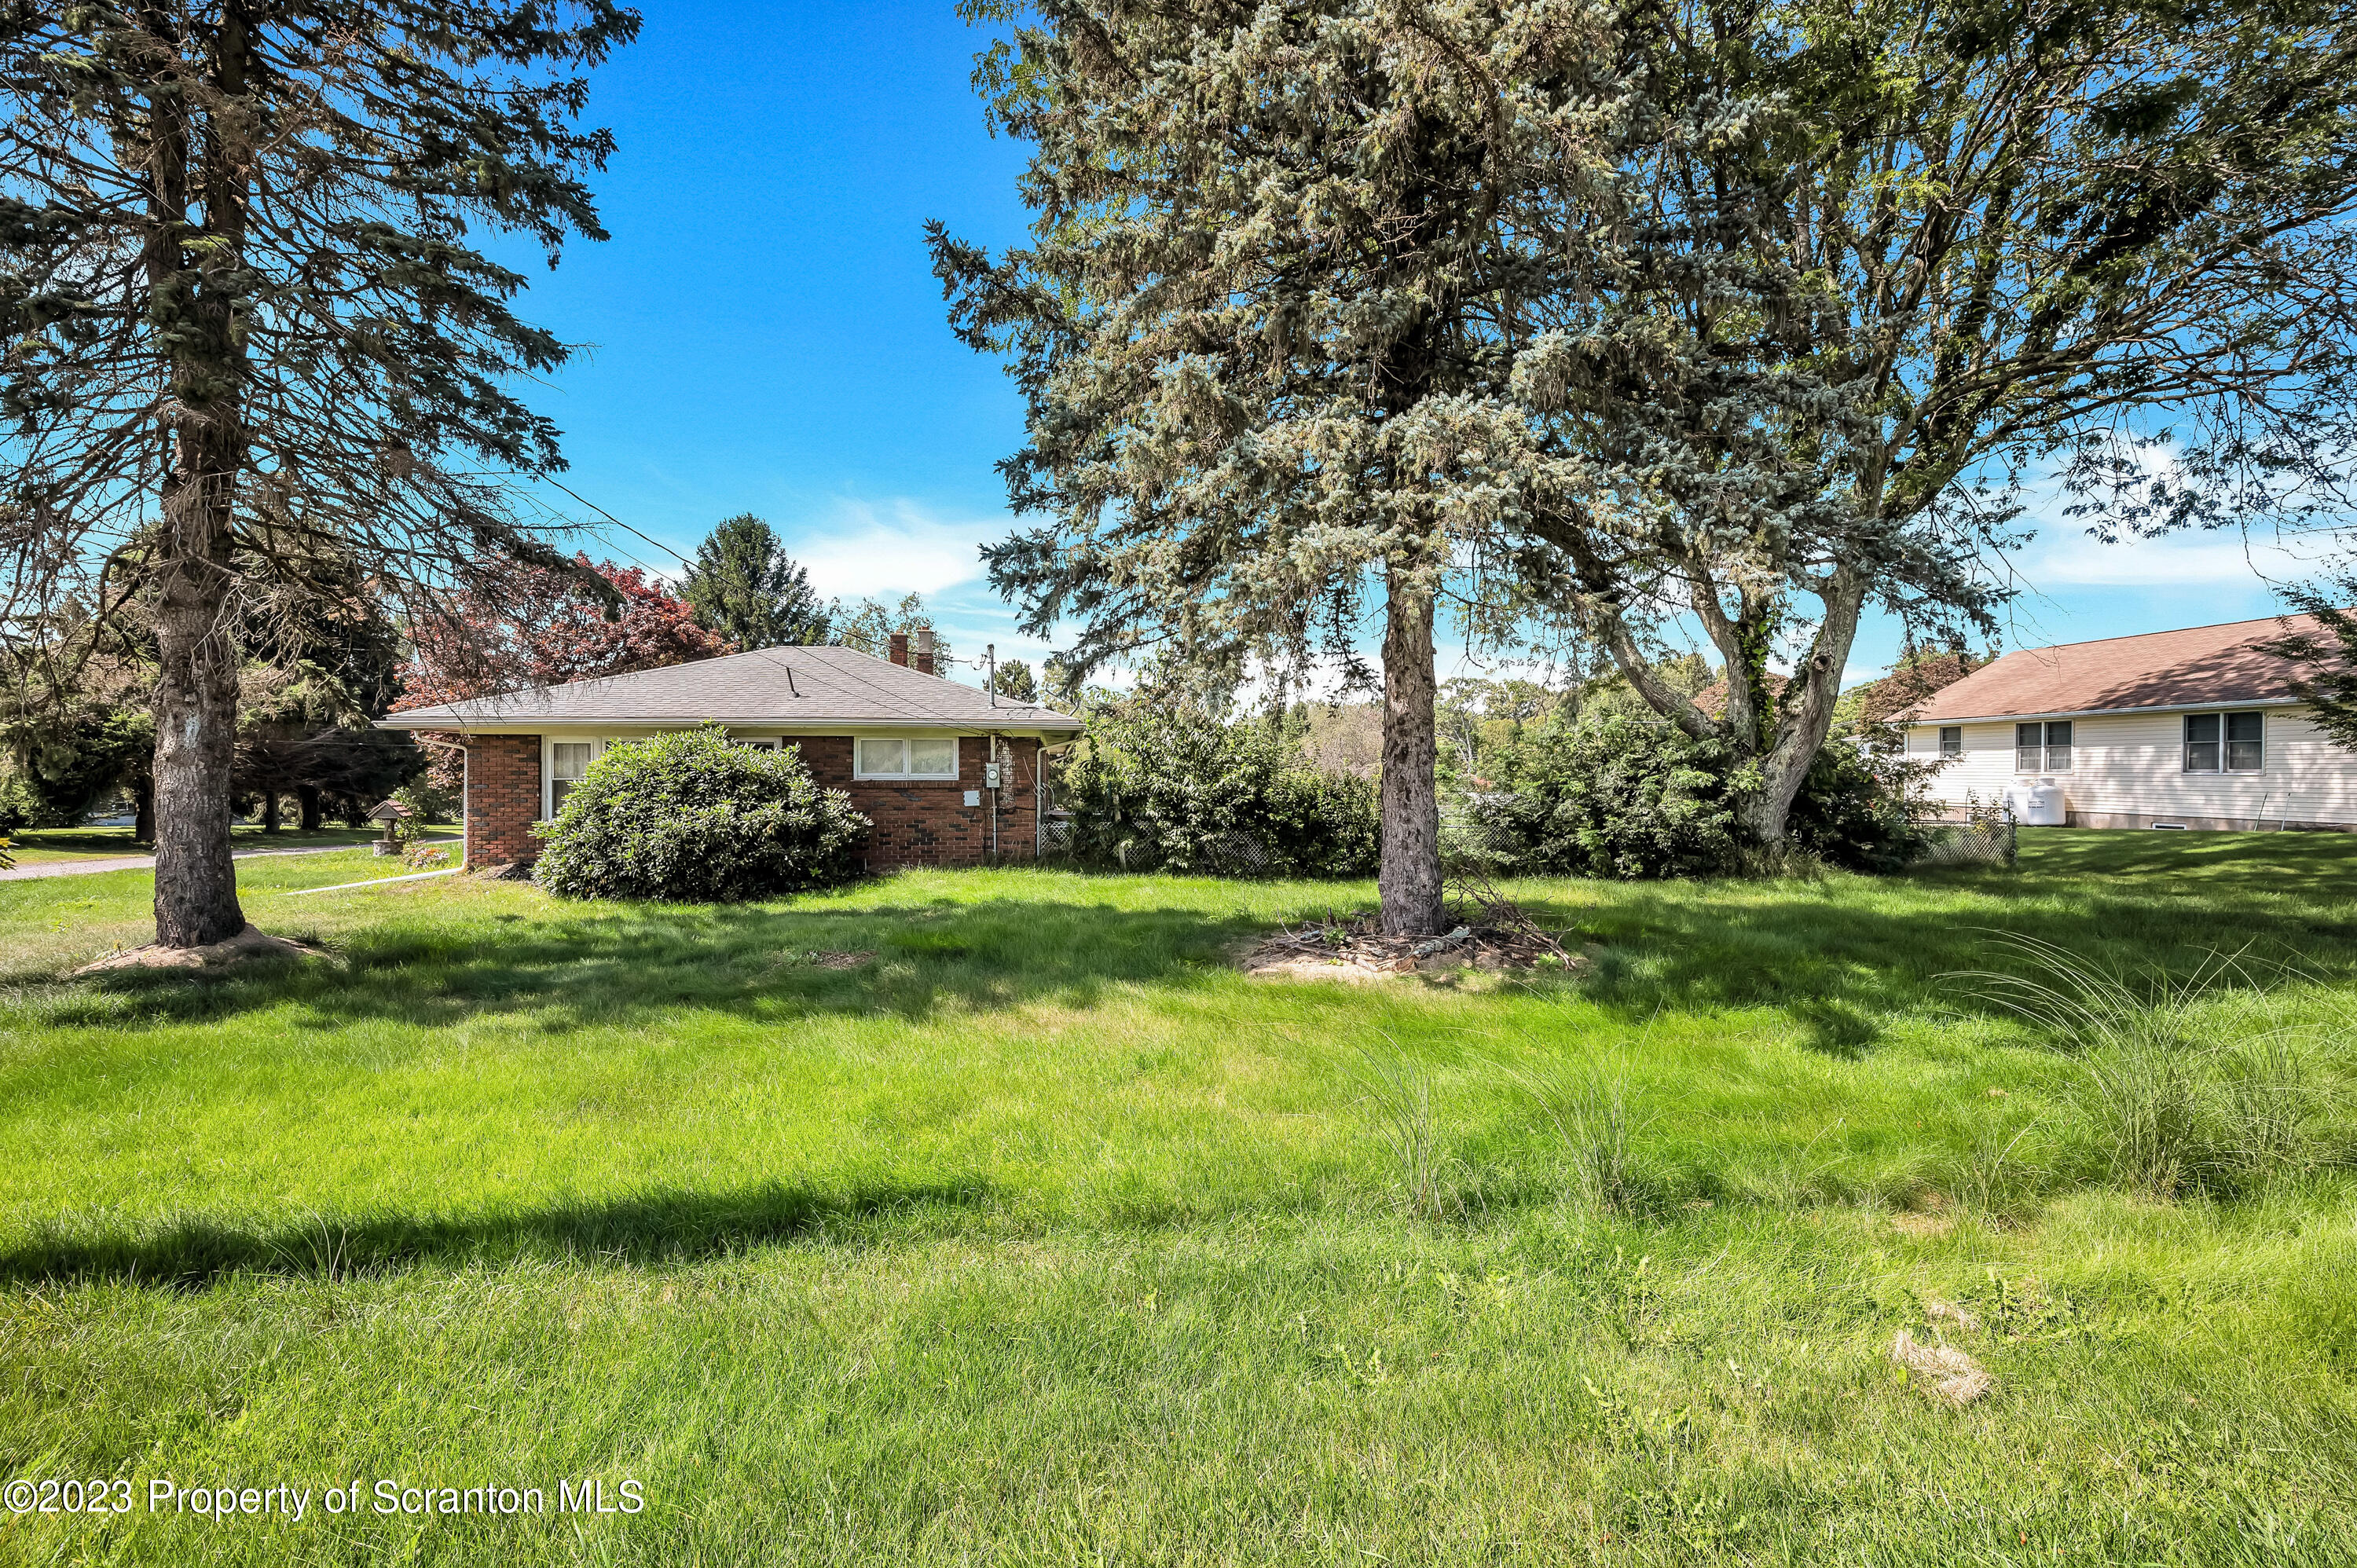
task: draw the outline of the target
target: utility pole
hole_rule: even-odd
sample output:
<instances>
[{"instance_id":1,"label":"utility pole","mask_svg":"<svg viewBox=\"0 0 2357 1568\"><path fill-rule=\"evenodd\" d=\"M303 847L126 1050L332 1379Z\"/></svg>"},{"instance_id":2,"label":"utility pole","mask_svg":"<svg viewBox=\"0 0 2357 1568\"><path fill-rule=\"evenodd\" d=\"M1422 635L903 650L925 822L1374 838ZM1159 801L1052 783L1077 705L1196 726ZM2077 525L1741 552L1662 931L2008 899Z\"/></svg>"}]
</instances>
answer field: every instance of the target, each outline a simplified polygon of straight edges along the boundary
<instances>
[{"instance_id":1,"label":"utility pole","mask_svg":"<svg viewBox=\"0 0 2357 1568\"><path fill-rule=\"evenodd\" d=\"M993 707L996 705L995 654L995 643L985 643L986 688L989 694L989 705Z\"/></svg>"}]
</instances>

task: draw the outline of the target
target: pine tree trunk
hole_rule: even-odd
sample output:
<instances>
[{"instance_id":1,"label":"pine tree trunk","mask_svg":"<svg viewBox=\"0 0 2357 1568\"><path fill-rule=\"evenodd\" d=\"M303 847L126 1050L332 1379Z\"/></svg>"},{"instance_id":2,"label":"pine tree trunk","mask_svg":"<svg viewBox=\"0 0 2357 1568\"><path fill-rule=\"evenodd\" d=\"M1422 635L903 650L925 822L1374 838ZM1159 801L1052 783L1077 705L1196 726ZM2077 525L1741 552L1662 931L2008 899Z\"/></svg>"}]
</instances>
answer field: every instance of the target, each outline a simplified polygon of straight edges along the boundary
<instances>
[{"instance_id":1,"label":"pine tree trunk","mask_svg":"<svg viewBox=\"0 0 2357 1568\"><path fill-rule=\"evenodd\" d=\"M280 796L277 790L272 789L264 792L262 824L264 832L267 833L275 833L281 831Z\"/></svg>"},{"instance_id":2,"label":"pine tree trunk","mask_svg":"<svg viewBox=\"0 0 2357 1568\"><path fill-rule=\"evenodd\" d=\"M1381 806L1382 845L1379 881L1383 930L1393 935L1430 935L1442 929L1443 882L1440 865L1436 769L1434 599L1430 587L1412 583L1407 573L1394 567L1389 580L1383 647L1384 694Z\"/></svg>"},{"instance_id":3,"label":"pine tree trunk","mask_svg":"<svg viewBox=\"0 0 2357 1568\"><path fill-rule=\"evenodd\" d=\"M299 809L299 821L302 831L307 832L317 832L321 824L321 806L320 792L317 786L298 786L296 792Z\"/></svg>"},{"instance_id":4,"label":"pine tree trunk","mask_svg":"<svg viewBox=\"0 0 2357 1568\"><path fill-rule=\"evenodd\" d=\"M152 116L146 152L151 208L144 263L156 306L174 326L169 386L175 405L155 556L158 674L154 782L157 820L155 907L158 943L167 947L202 946L226 940L244 929L229 837L238 695L238 652L231 628L233 585L232 514L247 447L239 392L246 374L246 354L228 279L242 263L250 195L250 153L231 135L243 121L216 113L202 135L191 135L190 102L184 99ZM251 20L243 0L227 0L213 38L215 88L231 99L247 89L252 42Z\"/></svg>"},{"instance_id":5,"label":"pine tree trunk","mask_svg":"<svg viewBox=\"0 0 2357 1568\"><path fill-rule=\"evenodd\" d=\"M151 845L154 841L156 819L154 785L151 780L142 779L134 785L135 816L134 832L135 843Z\"/></svg>"},{"instance_id":6,"label":"pine tree trunk","mask_svg":"<svg viewBox=\"0 0 2357 1568\"><path fill-rule=\"evenodd\" d=\"M155 907L158 942L168 947L195 947L224 940L244 928L231 849L231 800L237 699L237 658L224 602L230 580L230 485L202 440L183 425L179 446L183 462L167 482L165 526L159 535L157 737L153 769L157 827Z\"/></svg>"}]
</instances>

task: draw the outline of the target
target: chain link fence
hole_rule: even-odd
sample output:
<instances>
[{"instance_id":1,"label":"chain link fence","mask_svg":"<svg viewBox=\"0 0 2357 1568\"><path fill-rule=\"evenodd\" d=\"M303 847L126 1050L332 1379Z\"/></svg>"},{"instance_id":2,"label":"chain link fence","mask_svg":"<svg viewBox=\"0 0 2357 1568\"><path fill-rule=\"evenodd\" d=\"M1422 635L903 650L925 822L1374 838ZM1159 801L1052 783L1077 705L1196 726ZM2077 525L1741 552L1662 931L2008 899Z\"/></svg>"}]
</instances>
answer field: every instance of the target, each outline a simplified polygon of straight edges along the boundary
<instances>
[{"instance_id":1,"label":"chain link fence","mask_svg":"<svg viewBox=\"0 0 2357 1568\"><path fill-rule=\"evenodd\" d=\"M2012 867L2018 861L2018 825L2010 811L2000 809L1975 809L1962 816L1916 820L1915 826L1924 836L1924 845L1913 863L1920 865L1992 865Z\"/></svg>"}]
</instances>

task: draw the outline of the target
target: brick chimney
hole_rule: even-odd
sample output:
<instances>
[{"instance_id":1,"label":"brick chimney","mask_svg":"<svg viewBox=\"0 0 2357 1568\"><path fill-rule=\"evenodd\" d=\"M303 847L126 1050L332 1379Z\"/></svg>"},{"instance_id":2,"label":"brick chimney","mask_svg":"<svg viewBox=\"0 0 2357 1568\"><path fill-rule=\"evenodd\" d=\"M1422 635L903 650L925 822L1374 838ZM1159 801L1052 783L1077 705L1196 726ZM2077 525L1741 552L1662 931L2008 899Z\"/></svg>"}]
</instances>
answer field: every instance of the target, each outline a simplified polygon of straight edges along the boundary
<instances>
[{"instance_id":1,"label":"brick chimney","mask_svg":"<svg viewBox=\"0 0 2357 1568\"><path fill-rule=\"evenodd\" d=\"M889 660L894 664L905 666L909 663L909 639L906 634L895 632L889 636Z\"/></svg>"},{"instance_id":2,"label":"brick chimney","mask_svg":"<svg viewBox=\"0 0 2357 1568\"><path fill-rule=\"evenodd\" d=\"M916 634L916 648L914 666L920 673L935 674L934 635L931 628L920 628Z\"/></svg>"}]
</instances>

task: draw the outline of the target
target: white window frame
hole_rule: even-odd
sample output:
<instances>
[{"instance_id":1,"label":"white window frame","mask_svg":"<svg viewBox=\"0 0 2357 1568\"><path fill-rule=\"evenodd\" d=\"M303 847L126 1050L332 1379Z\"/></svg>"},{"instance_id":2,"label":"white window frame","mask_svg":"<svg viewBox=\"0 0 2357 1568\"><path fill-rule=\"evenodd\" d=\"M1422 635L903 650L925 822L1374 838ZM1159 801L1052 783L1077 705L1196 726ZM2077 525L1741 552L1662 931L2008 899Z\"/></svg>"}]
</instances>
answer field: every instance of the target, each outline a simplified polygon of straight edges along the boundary
<instances>
[{"instance_id":1,"label":"white window frame","mask_svg":"<svg viewBox=\"0 0 2357 1568\"><path fill-rule=\"evenodd\" d=\"M785 743L779 737L749 736L732 736L730 738L732 743L750 749L775 752L780 750Z\"/></svg>"},{"instance_id":2,"label":"white window frame","mask_svg":"<svg viewBox=\"0 0 2357 1568\"><path fill-rule=\"evenodd\" d=\"M2021 777L2073 771L2076 747L2076 719L2060 719L2036 722L2021 721L2015 725L2015 773ZM2040 742L2035 746L2023 744L2019 731L2030 727L2038 728ZM2040 766L2029 768L2022 767L2022 758L2033 750L2037 752ZM2070 737L2058 743L2051 737L2058 727L2063 729ZM2058 767L2052 758L2057 751L2062 753L2062 760Z\"/></svg>"},{"instance_id":3,"label":"white window frame","mask_svg":"<svg viewBox=\"0 0 2357 1568\"><path fill-rule=\"evenodd\" d=\"M855 735L853 738L854 780L887 782L956 782L961 779L962 750L957 735L933 734ZM952 769L945 773L911 773L904 770L909 754L908 743L915 741L946 741L951 745ZM871 772L865 768L866 747L870 742L892 741L902 743L903 770L896 772Z\"/></svg>"},{"instance_id":4,"label":"white window frame","mask_svg":"<svg viewBox=\"0 0 2357 1568\"><path fill-rule=\"evenodd\" d=\"M555 814L554 785L556 780L554 771L554 747L558 745L587 745L591 747L588 760L592 765L608 746L608 738L600 736L544 736L541 760L541 822L552 821Z\"/></svg>"},{"instance_id":5,"label":"white window frame","mask_svg":"<svg viewBox=\"0 0 2357 1568\"><path fill-rule=\"evenodd\" d=\"M2264 709L2241 708L2184 714L2180 725L2180 772L2220 777L2262 774L2266 771L2266 714ZM2259 766L2246 768L2231 767L2232 746L2238 743L2230 739L2231 718L2248 715L2259 720ZM2218 728L2213 742L2203 743L2216 746L2217 761L2214 767L2198 768L2192 764L2190 729L2194 721L2207 718L2214 721Z\"/></svg>"},{"instance_id":6,"label":"white window frame","mask_svg":"<svg viewBox=\"0 0 2357 1568\"><path fill-rule=\"evenodd\" d=\"M1941 757L1960 757L1964 750L1963 725L1944 725L1939 726L1935 740L1935 750ZM1948 744L1949 738L1953 734L1955 740L1954 748L1951 749Z\"/></svg>"}]
</instances>

